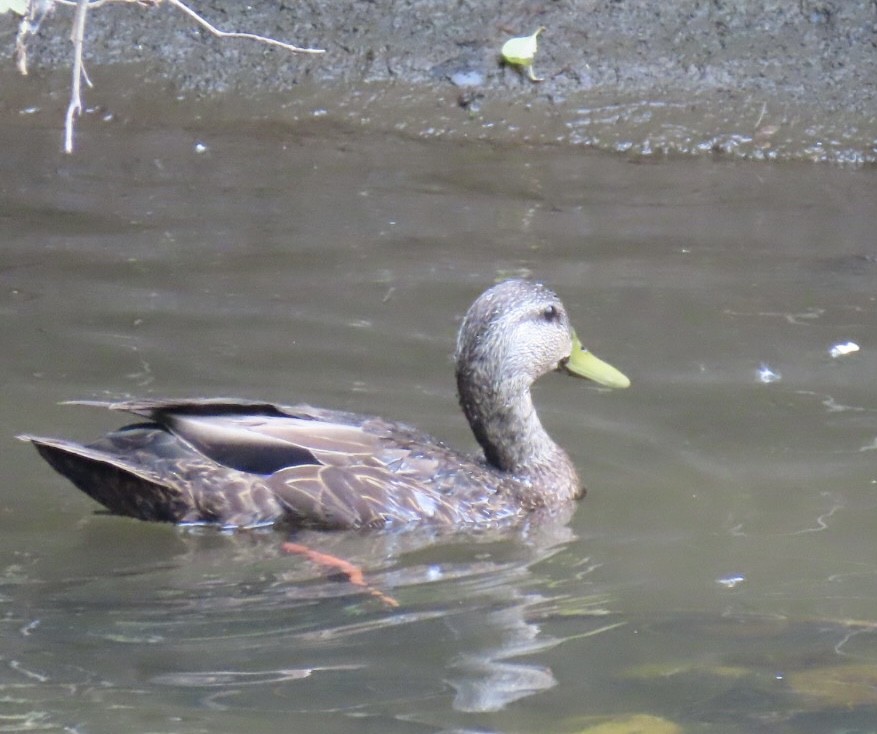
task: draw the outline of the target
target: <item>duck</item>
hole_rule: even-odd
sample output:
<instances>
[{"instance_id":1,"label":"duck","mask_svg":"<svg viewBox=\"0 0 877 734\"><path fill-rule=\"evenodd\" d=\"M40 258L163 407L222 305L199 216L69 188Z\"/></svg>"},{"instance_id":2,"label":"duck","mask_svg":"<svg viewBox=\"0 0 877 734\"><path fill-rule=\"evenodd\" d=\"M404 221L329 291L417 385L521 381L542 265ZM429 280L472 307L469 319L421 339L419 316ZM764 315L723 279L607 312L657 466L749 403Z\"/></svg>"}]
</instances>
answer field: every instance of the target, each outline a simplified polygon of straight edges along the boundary
<instances>
[{"instance_id":1,"label":"duck","mask_svg":"<svg viewBox=\"0 0 877 734\"><path fill-rule=\"evenodd\" d=\"M380 417L315 407L229 398L149 399L114 402L84 400L70 402L126 412L140 419L88 444L28 434L19 434L58 472L111 513L143 520L242 528L272 525L331 530L426 524L445 527L493 525L522 518L537 509L570 505L585 493L572 459L548 434L539 419L531 396L532 383L549 372L560 372L618 389L631 384L624 374L583 347L558 296L544 284L521 278L498 282L479 295L464 316L457 336L454 360L459 403L481 450L473 456L459 451L411 425Z\"/></svg>"}]
</instances>

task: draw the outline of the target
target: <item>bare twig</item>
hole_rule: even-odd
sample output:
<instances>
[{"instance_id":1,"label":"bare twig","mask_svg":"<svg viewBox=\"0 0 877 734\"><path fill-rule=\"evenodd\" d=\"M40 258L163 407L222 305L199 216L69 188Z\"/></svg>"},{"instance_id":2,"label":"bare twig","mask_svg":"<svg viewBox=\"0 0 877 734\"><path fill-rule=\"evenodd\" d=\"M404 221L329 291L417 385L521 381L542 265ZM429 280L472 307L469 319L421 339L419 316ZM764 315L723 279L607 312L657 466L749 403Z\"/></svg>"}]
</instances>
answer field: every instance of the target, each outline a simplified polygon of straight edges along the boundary
<instances>
[{"instance_id":1,"label":"bare twig","mask_svg":"<svg viewBox=\"0 0 877 734\"><path fill-rule=\"evenodd\" d=\"M20 22L16 38L15 49L16 64L19 71L23 76L28 74L27 44L29 37L37 33L43 21L52 11L54 7L54 0L28 0L25 11Z\"/></svg>"},{"instance_id":2,"label":"bare twig","mask_svg":"<svg viewBox=\"0 0 877 734\"><path fill-rule=\"evenodd\" d=\"M212 34L221 38L239 38L253 40L278 47L296 53L320 54L325 53L325 49L303 48L265 36L244 32L232 32L220 30L180 0L88 0L87 4L89 9L93 9L109 3L132 3L149 7L156 7L164 2L175 7L198 23ZM82 3L78 0L50 0L54 3L70 6L78 6Z\"/></svg>"},{"instance_id":3,"label":"bare twig","mask_svg":"<svg viewBox=\"0 0 877 734\"><path fill-rule=\"evenodd\" d=\"M71 34L74 51L71 93L65 121L65 152L72 154L75 120L83 110L81 92L82 82L92 86L83 64L83 53L85 26L88 11L111 3L131 3L147 7L156 7L166 2L191 18L217 38L236 38L252 40L296 53L317 54L325 53L324 49L304 48L253 33L224 31L217 28L192 9L181 0L29 0L27 13L22 19L16 40L15 50L18 68L23 75L27 75L27 41L38 29L41 22L56 4L76 7Z\"/></svg>"},{"instance_id":4,"label":"bare twig","mask_svg":"<svg viewBox=\"0 0 877 734\"><path fill-rule=\"evenodd\" d=\"M82 61L82 51L87 12L90 6L89 0L78 0L71 33L71 38L74 48L74 57L71 98L67 109L65 127L65 153L73 153L73 139L74 117L80 115L82 111L81 92L81 83L84 78L88 86L92 86L85 72Z\"/></svg>"},{"instance_id":5,"label":"bare twig","mask_svg":"<svg viewBox=\"0 0 877 734\"><path fill-rule=\"evenodd\" d=\"M180 0L165 0L171 5L177 8L193 19L212 34L221 38L240 38L254 40L264 43L282 48L292 52L299 53L320 54L325 53L325 49L305 48L299 47L267 37L255 34L240 32L230 32L219 30L205 19L190 8Z\"/></svg>"},{"instance_id":6,"label":"bare twig","mask_svg":"<svg viewBox=\"0 0 877 734\"><path fill-rule=\"evenodd\" d=\"M16 64L19 71L22 75L28 75L27 62L27 38L31 32L31 23L28 15L24 15L19 24L19 28L16 36L15 49Z\"/></svg>"}]
</instances>

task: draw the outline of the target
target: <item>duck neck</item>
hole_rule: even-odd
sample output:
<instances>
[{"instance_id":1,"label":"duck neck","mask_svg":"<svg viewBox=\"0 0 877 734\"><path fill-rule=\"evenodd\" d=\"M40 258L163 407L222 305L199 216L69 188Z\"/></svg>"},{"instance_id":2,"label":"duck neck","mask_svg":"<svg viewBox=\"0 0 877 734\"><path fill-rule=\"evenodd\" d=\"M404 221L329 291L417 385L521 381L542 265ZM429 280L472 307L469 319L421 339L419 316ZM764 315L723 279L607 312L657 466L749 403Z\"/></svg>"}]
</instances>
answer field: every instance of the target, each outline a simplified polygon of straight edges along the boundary
<instances>
[{"instance_id":1,"label":"duck neck","mask_svg":"<svg viewBox=\"0 0 877 734\"><path fill-rule=\"evenodd\" d=\"M563 477L570 486L568 493L571 497L579 495L578 478L574 467L568 456L551 438L542 426L533 404L529 383L521 384L513 380L469 379L467 373L458 371L457 376L460 404L481 447L489 464L522 480L555 477ZM556 496L561 487L551 486L552 493Z\"/></svg>"}]
</instances>

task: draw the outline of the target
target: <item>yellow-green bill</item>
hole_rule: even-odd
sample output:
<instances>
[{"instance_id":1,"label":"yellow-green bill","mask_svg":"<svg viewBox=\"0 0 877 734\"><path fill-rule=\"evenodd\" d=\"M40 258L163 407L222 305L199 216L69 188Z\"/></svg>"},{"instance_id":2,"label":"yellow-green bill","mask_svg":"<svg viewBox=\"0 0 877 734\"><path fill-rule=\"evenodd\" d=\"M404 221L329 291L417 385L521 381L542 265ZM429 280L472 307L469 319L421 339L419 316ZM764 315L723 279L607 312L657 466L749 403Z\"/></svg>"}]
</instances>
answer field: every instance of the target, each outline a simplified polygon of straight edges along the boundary
<instances>
[{"instance_id":1,"label":"yellow-green bill","mask_svg":"<svg viewBox=\"0 0 877 734\"><path fill-rule=\"evenodd\" d=\"M573 332L573 345L571 354L564 366L566 370L575 375L589 379L599 384L613 388L627 388L630 384L630 380L616 368L598 358L582 346L578 337Z\"/></svg>"}]
</instances>

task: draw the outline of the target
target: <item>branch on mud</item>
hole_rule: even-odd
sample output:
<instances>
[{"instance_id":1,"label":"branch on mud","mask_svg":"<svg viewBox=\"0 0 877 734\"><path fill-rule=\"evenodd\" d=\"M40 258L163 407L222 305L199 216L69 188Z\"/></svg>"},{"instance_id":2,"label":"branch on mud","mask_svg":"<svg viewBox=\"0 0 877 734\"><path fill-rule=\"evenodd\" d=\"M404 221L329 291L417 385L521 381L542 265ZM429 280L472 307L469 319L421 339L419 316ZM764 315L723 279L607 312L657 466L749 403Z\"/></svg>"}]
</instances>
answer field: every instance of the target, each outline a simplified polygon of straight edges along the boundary
<instances>
[{"instance_id":1,"label":"branch on mud","mask_svg":"<svg viewBox=\"0 0 877 734\"><path fill-rule=\"evenodd\" d=\"M325 49L304 48L276 40L272 38L245 32L231 32L219 30L205 19L179 0L164 0L192 18L212 34L220 38L239 38L253 40L282 48L291 52L297 53L320 54L325 53ZM163 0L156 0L157 5Z\"/></svg>"},{"instance_id":2,"label":"branch on mud","mask_svg":"<svg viewBox=\"0 0 877 734\"><path fill-rule=\"evenodd\" d=\"M157 7L164 2L181 11L217 38L237 38L251 40L280 48L293 53L318 54L326 53L324 49L299 47L273 38L251 33L220 30L180 0L27 0L16 39L15 49L16 63L21 74L27 75L27 39L37 32L42 21L49 15L56 5L75 6L75 11L71 34L73 46L73 71L70 101L67 109L65 123L65 152L72 154L75 119L82 111L81 87L82 81L92 87L83 64L84 33L88 11L112 3L133 3L146 7ZM15 6L9 6L14 10L19 12Z\"/></svg>"}]
</instances>

